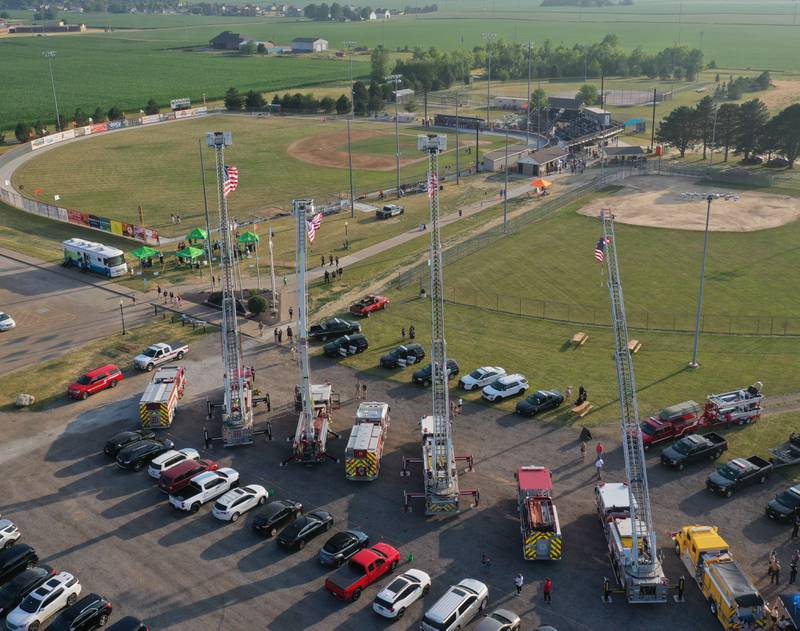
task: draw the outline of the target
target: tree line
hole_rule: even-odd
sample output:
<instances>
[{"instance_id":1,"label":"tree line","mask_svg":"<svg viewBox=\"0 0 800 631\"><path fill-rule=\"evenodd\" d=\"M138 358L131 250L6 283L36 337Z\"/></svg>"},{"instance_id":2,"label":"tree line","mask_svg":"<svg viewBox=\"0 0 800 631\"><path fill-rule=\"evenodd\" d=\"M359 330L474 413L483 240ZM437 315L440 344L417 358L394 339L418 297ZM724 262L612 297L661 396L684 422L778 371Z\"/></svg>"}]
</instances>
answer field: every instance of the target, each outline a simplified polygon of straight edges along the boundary
<instances>
[{"instance_id":1,"label":"tree line","mask_svg":"<svg viewBox=\"0 0 800 631\"><path fill-rule=\"evenodd\" d=\"M282 96L275 95L270 103L274 106L280 106L281 111L304 113L317 113L322 112L328 114L336 113L343 114L350 112L351 106L351 101L344 93L338 99L328 96L318 99L309 93L305 94L298 93L292 94L286 93ZM227 111L240 111L244 110L254 112L263 111L268 105L261 92L251 90L245 93L240 93L234 86L226 91L224 102Z\"/></svg>"},{"instance_id":2,"label":"tree line","mask_svg":"<svg viewBox=\"0 0 800 631\"><path fill-rule=\"evenodd\" d=\"M675 109L661 121L656 134L658 141L674 146L683 158L687 150L702 147L704 160L709 148L724 150L723 161L727 161L730 149L742 156L745 163L761 162L755 155L764 153L768 154L768 160L775 154L787 159L789 168L793 168L795 161L800 153L800 104L791 105L771 118L767 106L759 99L754 99L741 104L725 103L717 106L712 97L706 96L694 107L682 106Z\"/></svg>"},{"instance_id":3,"label":"tree line","mask_svg":"<svg viewBox=\"0 0 800 631\"><path fill-rule=\"evenodd\" d=\"M357 21L368 20L373 8L369 6L359 7L354 7L347 4L341 4L337 2L330 4L324 2L320 4L310 4L304 7L303 12L304 17L317 21ZM438 5L434 4L416 8L408 6L405 9L405 13L411 14L422 13L429 13L438 11Z\"/></svg>"}]
</instances>

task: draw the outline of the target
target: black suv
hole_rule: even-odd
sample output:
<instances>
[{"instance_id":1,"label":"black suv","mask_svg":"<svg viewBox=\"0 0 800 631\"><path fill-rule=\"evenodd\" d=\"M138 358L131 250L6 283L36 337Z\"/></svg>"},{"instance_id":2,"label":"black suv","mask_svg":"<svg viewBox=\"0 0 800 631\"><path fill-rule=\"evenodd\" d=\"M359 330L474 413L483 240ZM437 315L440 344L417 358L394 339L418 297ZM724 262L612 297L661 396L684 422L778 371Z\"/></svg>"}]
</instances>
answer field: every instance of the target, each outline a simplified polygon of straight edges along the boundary
<instances>
[{"instance_id":1,"label":"black suv","mask_svg":"<svg viewBox=\"0 0 800 631\"><path fill-rule=\"evenodd\" d=\"M126 616L112 625L107 627L106 631L149 631L149 627L139 619L133 616Z\"/></svg>"},{"instance_id":2,"label":"black suv","mask_svg":"<svg viewBox=\"0 0 800 631\"><path fill-rule=\"evenodd\" d=\"M325 321L317 325L313 325L309 328L308 337L312 340L316 340L325 341L330 338L334 338L338 336L356 333L360 333L362 327L359 323L338 318L333 318Z\"/></svg>"},{"instance_id":3,"label":"black suv","mask_svg":"<svg viewBox=\"0 0 800 631\"><path fill-rule=\"evenodd\" d=\"M174 443L170 440L146 439L129 445L118 452L116 458L117 466L123 469L139 471L147 465L154 459L170 450L174 447Z\"/></svg>"},{"instance_id":4,"label":"black suv","mask_svg":"<svg viewBox=\"0 0 800 631\"><path fill-rule=\"evenodd\" d=\"M135 442L155 438L156 434L151 430L143 429L132 431L124 431L117 434L107 441L104 448L104 453L109 456L114 457L125 447Z\"/></svg>"},{"instance_id":5,"label":"black suv","mask_svg":"<svg viewBox=\"0 0 800 631\"><path fill-rule=\"evenodd\" d=\"M112 611L112 604L102 596L92 593L82 598L74 604L63 610L48 627L51 631L92 631L97 628L105 626Z\"/></svg>"},{"instance_id":6,"label":"black suv","mask_svg":"<svg viewBox=\"0 0 800 631\"><path fill-rule=\"evenodd\" d=\"M33 567L39 560L34 548L25 544L18 544L0 552L0 584L5 583L18 574L27 568Z\"/></svg>"},{"instance_id":7,"label":"black suv","mask_svg":"<svg viewBox=\"0 0 800 631\"><path fill-rule=\"evenodd\" d=\"M369 346L367 337L361 333L354 335L346 335L324 345L324 354L330 357L345 356L364 352Z\"/></svg>"},{"instance_id":8,"label":"black suv","mask_svg":"<svg viewBox=\"0 0 800 631\"><path fill-rule=\"evenodd\" d=\"M431 385L432 371L432 365L430 364L421 369L414 372L412 376L412 383L420 384L426 387ZM459 367L456 361L452 359L447 359L447 378L449 380L459 373Z\"/></svg>"},{"instance_id":9,"label":"black suv","mask_svg":"<svg viewBox=\"0 0 800 631\"><path fill-rule=\"evenodd\" d=\"M253 529L258 533L268 536L275 536L279 527L296 518L302 513L303 507L301 503L291 500L277 500L270 503L265 507L264 511L258 514L253 522Z\"/></svg>"},{"instance_id":10,"label":"black suv","mask_svg":"<svg viewBox=\"0 0 800 631\"><path fill-rule=\"evenodd\" d=\"M418 363L425 357L425 352L423 348L420 344L413 343L406 345L401 345L389 353L381 357L379 365L383 368L395 368L399 366L404 367Z\"/></svg>"}]
</instances>

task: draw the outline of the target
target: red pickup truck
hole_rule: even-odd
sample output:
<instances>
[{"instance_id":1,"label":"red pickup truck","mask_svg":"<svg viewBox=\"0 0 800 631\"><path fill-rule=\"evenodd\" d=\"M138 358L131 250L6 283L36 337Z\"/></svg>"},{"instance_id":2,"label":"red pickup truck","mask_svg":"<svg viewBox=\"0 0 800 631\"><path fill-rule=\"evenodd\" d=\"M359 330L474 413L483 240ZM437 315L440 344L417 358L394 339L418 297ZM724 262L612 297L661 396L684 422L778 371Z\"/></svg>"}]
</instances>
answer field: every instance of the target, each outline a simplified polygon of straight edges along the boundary
<instances>
[{"instance_id":1,"label":"red pickup truck","mask_svg":"<svg viewBox=\"0 0 800 631\"><path fill-rule=\"evenodd\" d=\"M379 580L383 576L393 571L397 567L400 557L399 551L392 546L382 543L378 543L355 554L346 565L341 568L325 582L325 588L338 599L351 602L358 600L364 588Z\"/></svg>"},{"instance_id":2,"label":"red pickup truck","mask_svg":"<svg viewBox=\"0 0 800 631\"><path fill-rule=\"evenodd\" d=\"M379 295L368 295L351 306L349 310L351 314L363 317L368 317L371 312L386 308L389 303L389 301L387 297Z\"/></svg>"},{"instance_id":3,"label":"red pickup truck","mask_svg":"<svg viewBox=\"0 0 800 631\"><path fill-rule=\"evenodd\" d=\"M700 427L701 419L701 407L695 402L691 400L662 409L657 416L652 416L640 424L644 449L647 450L653 445L668 440L680 438L695 431Z\"/></svg>"}]
</instances>

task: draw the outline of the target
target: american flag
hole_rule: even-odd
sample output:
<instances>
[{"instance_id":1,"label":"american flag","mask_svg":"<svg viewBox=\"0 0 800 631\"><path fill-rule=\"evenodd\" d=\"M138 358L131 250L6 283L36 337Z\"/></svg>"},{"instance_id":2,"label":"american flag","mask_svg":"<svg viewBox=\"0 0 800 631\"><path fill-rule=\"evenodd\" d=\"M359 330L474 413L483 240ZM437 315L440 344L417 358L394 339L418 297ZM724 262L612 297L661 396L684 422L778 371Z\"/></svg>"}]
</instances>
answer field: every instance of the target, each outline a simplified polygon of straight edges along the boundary
<instances>
[{"instance_id":1,"label":"american flag","mask_svg":"<svg viewBox=\"0 0 800 631\"><path fill-rule=\"evenodd\" d=\"M438 189L438 177L435 172L431 172L430 175L428 185L428 191L429 197L433 198L434 194Z\"/></svg>"},{"instance_id":2,"label":"american flag","mask_svg":"<svg viewBox=\"0 0 800 631\"><path fill-rule=\"evenodd\" d=\"M600 238L597 242L594 252L594 258L600 263L604 263L604 252L607 242L605 238Z\"/></svg>"},{"instance_id":3,"label":"american flag","mask_svg":"<svg viewBox=\"0 0 800 631\"><path fill-rule=\"evenodd\" d=\"M307 231L309 242L313 245L316 233L320 228L322 221L323 216L322 213L318 213L309 221L307 221Z\"/></svg>"},{"instance_id":4,"label":"american flag","mask_svg":"<svg viewBox=\"0 0 800 631\"><path fill-rule=\"evenodd\" d=\"M227 165L224 167L225 171L225 177L223 185L223 191L224 197L226 197L238 188L239 174L238 168L234 166L229 166Z\"/></svg>"}]
</instances>

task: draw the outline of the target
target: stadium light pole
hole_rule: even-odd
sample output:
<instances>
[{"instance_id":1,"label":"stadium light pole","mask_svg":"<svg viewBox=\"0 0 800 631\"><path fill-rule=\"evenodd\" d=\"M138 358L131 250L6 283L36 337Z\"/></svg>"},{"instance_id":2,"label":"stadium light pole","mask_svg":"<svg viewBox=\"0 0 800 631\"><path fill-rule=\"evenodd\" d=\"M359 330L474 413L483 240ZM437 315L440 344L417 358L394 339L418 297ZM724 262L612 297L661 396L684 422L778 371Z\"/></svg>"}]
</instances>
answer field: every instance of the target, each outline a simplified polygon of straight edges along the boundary
<instances>
[{"instance_id":1,"label":"stadium light pole","mask_svg":"<svg viewBox=\"0 0 800 631\"><path fill-rule=\"evenodd\" d=\"M460 158L459 154L460 150L459 141L459 103L460 99L459 90L456 90L456 106L455 110L456 120L456 185L460 184Z\"/></svg>"},{"instance_id":2,"label":"stadium light pole","mask_svg":"<svg viewBox=\"0 0 800 631\"><path fill-rule=\"evenodd\" d=\"M354 217L354 183L353 178L352 155L351 130L351 121L354 120L354 88L352 68L352 52L357 43L354 41L345 41L344 46L349 50L349 70L351 94L351 103L350 114L347 120L348 154L349 170L350 197L351 217Z\"/></svg>"},{"instance_id":3,"label":"stadium light pole","mask_svg":"<svg viewBox=\"0 0 800 631\"><path fill-rule=\"evenodd\" d=\"M706 198L707 204L707 210L704 237L703 255L701 265L699 290L696 317L696 323L692 359L689 364L690 368L698 368L699 364L697 360L702 309L705 269L708 249L709 227L711 207L713 195L709 194Z\"/></svg>"},{"instance_id":4,"label":"stadium light pole","mask_svg":"<svg viewBox=\"0 0 800 631\"><path fill-rule=\"evenodd\" d=\"M491 129L490 122L490 97L491 75L491 45L496 39L496 33L483 33L482 36L486 41L488 61L487 74L487 99L486 103L487 119L487 128Z\"/></svg>"},{"instance_id":5,"label":"stadium light pole","mask_svg":"<svg viewBox=\"0 0 800 631\"><path fill-rule=\"evenodd\" d=\"M508 152L509 132L508 125L506 122L505 129L505 180L503 192L504 201L503 212L503 233L507 235L507 225L508 203L508 158L509 160Z\"/></svg>"},{"instance_id":6,"label":"stadium light pole","mask_svg":"<svg viewBox=\"0 0 800 631\"><path fill-rule=\"evenodd\" d=\"M399 133L399 120L398 99L399 83L402 79L402 74L392 74L387 77L387 81L393 82L395 89L394 95L395 99L395 124L396 146L396 194L399 199L400 196L400 156Z\"/></svg>"},{"instance_id":7,"label":"stadium light pole","mask_svg":"<svg viewBox=\"0 0 800 631\"><path fill-rule=\"evenodd\" d=\"M530 117L531 95L531 64L532 46L532 42L528 41L528 68L527 91L526 125L526 145L530 145Z\"/></svg>"},{"instance_id":8,"label":"stadium light pole","mask_svg":"<svg viewBox=\"0 0 800 631\"><path fill-rule=\"evenodd\" d=\"M211 233L207 191L203 152L202 147L202 139L198 139L198 145L200 156L200 163L202 184L204 203L204 210L206 229L206 252L208 263L212 289L214 288L213 273L211 239L212 233Z\"/></svg>"},{"instance_id":9,"label":"stadium light pole","mask_svg":"<svg viewBox=\"0 0 800 631\"><path fill-rule=\"evenodd\" d=\"M52 65L52 60L56 55L56 51L52 50L44 51L42 54L48 61L50 75L57 120L57 131L61 131L61 127L59 110L56 91L54 81L54 77Z\"/></svg>"}]
</instances>

